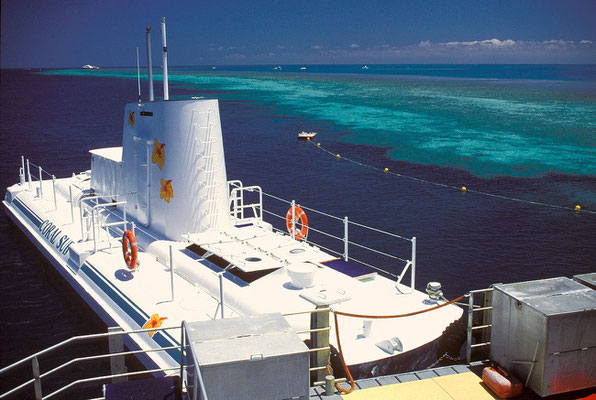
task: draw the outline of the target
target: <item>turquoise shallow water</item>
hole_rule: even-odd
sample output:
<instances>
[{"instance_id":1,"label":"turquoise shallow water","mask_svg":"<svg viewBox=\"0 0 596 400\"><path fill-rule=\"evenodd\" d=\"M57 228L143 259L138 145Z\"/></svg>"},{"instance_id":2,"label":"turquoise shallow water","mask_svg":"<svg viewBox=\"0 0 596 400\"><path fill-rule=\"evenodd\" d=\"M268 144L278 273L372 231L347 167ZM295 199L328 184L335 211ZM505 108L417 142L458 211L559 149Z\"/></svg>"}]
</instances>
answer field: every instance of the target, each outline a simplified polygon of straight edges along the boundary
<instances>
[{"instance_id":1,"label":"turquoise shallow water","mask_svg":"<svg viewBox=\"0 0 596 400\"><path fill-rule=\"evenodd\" d=\"M215 90L232 93L218 93L217 97L250 100L277 107L281 112L319 121L327 121L348 131L340 141L386 148L388 158L426 165L432 164L463 169L480 176L502 175L536 177L549 173L580 175L596 175L596 78L592 81L589 74L582 74L582 80L466 78L437 77L360 73L277 73L257 71L187 71L172 72L171 82L202 90ZM134 78L134 72L123 70L101 70L90 73L103 76ZM79 71L60 71L56 73L91 74Z\"/></svg>"}]
</instances>

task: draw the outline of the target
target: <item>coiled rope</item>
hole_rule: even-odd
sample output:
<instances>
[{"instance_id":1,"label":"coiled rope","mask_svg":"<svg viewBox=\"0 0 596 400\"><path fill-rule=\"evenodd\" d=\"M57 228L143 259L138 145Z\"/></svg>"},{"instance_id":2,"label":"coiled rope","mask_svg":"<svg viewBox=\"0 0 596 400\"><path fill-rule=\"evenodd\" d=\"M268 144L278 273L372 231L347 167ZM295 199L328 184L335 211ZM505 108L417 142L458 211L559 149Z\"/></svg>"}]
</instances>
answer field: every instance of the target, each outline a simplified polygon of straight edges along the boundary
<instances>
[{"instance_id":1,"label":"coiled rope","mask_svg":"<svg viewBox=\"0 0 596 400\"><path fill-rule=\"evenodd\" d=\"M351 386L350 389L344 389L336 383L336 388L341 392L347 394L351 393L355 387L355 383L353 378L345 361L342 350L339 332L338 317L340 315L348 317L371 319L382 319L399 318L412 316L436 310L464 299L465 295L459 297L437 306L408 313L396 315L367 315L348 313L331 309L334 314L334 319L336 331L336 336L339 354L341 362Z\"/></svg>"},{"instance_id":2,"label":"coiled rope","mask_svg":"<svg viewBox=\"0 0 596 400\"><path fill-rule=\"evenodd\" d=\"M440 187L457 190L489 197L513 201L526 204L535 205L559 209L569 211L575 211L585 213L596 215L596 211L586 210L577 205L573 207L558 205L523 199L475 190L431 181L424 179L406 175L391 171L386 168L384 169L360 162L340 155L332 152L322 147L320 143L315 143L312 141L308 141L313 145L324 152L335 157L366 168L403 178Z\"/></svg>"}]
</instances>

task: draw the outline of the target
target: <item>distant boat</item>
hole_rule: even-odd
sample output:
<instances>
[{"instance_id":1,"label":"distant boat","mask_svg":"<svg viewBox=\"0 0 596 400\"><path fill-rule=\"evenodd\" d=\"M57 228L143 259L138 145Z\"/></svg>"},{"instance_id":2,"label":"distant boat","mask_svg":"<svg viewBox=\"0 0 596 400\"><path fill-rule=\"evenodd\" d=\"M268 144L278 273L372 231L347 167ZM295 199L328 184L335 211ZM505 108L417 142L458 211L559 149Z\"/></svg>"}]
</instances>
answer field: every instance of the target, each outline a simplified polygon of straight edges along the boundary
<instances>
[{"instance_id":1,"label":"distant boat","mask_svg":"<svg viewBox=\"0 0 596 400\"><path fill-rule=\"evenodd\" d=\"M276 66L272 69L276 70L280 70L281 72L282 68L282 67L278 65L279 66Z\"/></svg>"},{"instance_id":2,"label":"distant boat","mask_svg":"<svg viewBox=\"0 0 596 400\"><path fill-rule=\"evenodd\" d=\"M90 65L91 64L87 64L83 66L82 69L87 69L98 70L99 68L98 66Z\"/></svg>"},{"instance_id":3,"label":"distant boat","mask_svg":"<svg viewBox=\"0 0 596 400\"><path fill-rule=\"evenodd\" d=\"M300 67L300 70L304 70L308 69L304 66Z\"/></svg>"},{"instance_id":4,"label":"distant boat","mask_svg":"<svg viewBox=\"0 0 596 400\"><path fill-rule=\"evenodd\" d=\"M365 65L361 68L364 70L368 70L370 68L366 65Z\"/></svg>"},{"instance_id":5,"label":"distant boat","mask_svg":"<svg viewBox=\"0 0 596 400\"><path fill-rule=\"evenodd\" d=\"M317 134L317 132L309 132L303 131L299 133L298 134L298 139L301 140L309 140L314 138Z\"/></svg>"}]
</instances>

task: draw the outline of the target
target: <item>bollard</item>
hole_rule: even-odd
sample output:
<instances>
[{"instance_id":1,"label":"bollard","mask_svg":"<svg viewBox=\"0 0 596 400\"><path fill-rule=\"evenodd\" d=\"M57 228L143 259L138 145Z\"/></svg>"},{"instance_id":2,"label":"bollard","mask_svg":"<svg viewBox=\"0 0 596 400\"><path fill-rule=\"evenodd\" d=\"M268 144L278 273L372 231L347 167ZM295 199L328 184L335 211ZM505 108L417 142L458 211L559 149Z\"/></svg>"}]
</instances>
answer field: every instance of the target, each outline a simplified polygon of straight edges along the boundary
<instances>
[{"instance_id":1,"label":"bollard","mask_svg":"<svg viewBox=\"0 0 596 400\"><path fill-rule=\"evenodd\" d=\"M325 378L325 396L330 396L334 394L335 389L335 377L332 375L326 375Z\"/></svg>"}]
</instances>

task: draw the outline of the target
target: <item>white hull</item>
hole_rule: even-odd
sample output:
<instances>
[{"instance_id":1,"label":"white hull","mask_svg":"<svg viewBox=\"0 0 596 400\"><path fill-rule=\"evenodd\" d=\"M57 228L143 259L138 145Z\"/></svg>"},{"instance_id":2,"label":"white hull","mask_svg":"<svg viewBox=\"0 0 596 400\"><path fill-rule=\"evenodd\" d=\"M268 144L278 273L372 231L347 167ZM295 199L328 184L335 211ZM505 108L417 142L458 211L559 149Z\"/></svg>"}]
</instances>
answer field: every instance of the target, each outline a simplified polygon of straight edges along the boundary
<instances>
[{"instance_id":1,"label":"white hull","mask_svg":"<svg viewBox=\"0 0 596 400\"><path fill-rule=\"evenodd\" d=\"M77 292L108 325L116 325L127 331L142 328L155 314L166 318L163 326L179 327L183 321L197 321L269 313L309 312L320 306L330 305L333 310L366 315L394 315L432 308L436 305L425 294L370 271L352 274L344 270L355 266L300 238L308 233L299 207L289 209L286 220L301 219L303 226L291 236L275 229L264 219L263 194L259 187L243 187L241 181L227 181L218 106L215 100L195 100L140 103L126 105L124 118L123 147L92 150L92 170L72 177L41 181L31 178L29 164L22 163L20 183L8 188L4 203L11 218ZM361 318L340 317L339 329L344 358L349 367L366 366L366 374L390 373L374 364L391 365L393 359L418 353L437 340L447 326L463 314L459 307L450 305L441 309L406 318L375 320L365 333ZM133 349L160 349L179 346L179 328L151 335L147 332L129 335L127 346ZM126 229L133 229L136 238L140 268L132 273L123 259L121 239ZM179 365L180 351L174 348L150 353L143 362L149 367L170 368ZM289 324L299 332L311 329L310 314L287 316ZM402 347L383 350L378 344L398 337ZM331 323L330 342L337 349L336 327ZM405 268L416 269L414 251ZM299 333L303 340L310 339L310 333ZM250 195L259 197L249 205Z\"/></svg>"}]
</instances>

